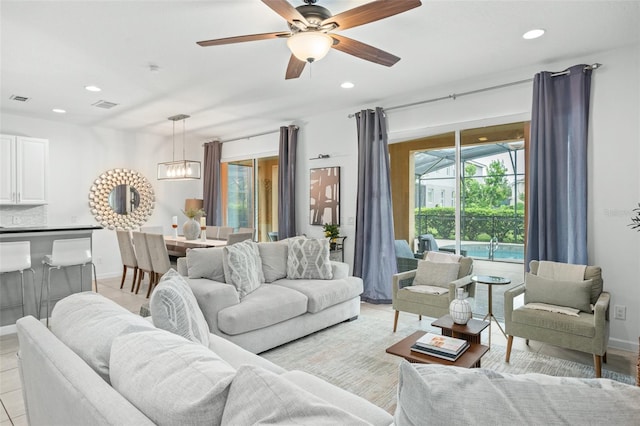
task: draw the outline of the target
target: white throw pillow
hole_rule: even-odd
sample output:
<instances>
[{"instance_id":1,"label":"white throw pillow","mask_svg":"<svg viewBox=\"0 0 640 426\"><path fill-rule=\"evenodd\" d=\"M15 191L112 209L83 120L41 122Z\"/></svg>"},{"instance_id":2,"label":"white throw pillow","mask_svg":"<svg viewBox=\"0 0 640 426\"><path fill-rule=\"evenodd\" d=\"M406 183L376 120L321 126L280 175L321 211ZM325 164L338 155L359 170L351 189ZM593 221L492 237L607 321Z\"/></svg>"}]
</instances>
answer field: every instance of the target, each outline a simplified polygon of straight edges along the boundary
<instances>
[{"instance_id":1,"label":"white throw pillow","mask_svg":"<svg viewBox=\"0 0 640 426\"><path fill-rule=\"evenodd\" d=\"M183 277L171 268L162 278L152 294L150 301L151 316L155 326L181 336L208 347L210 330L205 318L189 285Z\"/></svg>"},{"instance_id":2,"label":"white throw pillow","mask_svg":"<svg viewBox=\"0 0 640 426\"><path fill-rule=\"evenodd\" d=\"M110 377L113 388L121 394L155 423L159 425L216 425L220 424L230 385L236 371L211 350L174 334L161 330L155 330L147 333L133 333L115 339L111 351L111 366Z\"/></svg>"},{"instance_id":3,"label":"white throw pillow","mask_svg":"<svg viewBox=\"0 0 640 426\"><path fill-rule=\"evenodd\" d=\"M414 280L412 285L424 285L442 287L448 287L449 283L457 279L460 266L460 263L440 262L435 262L424 260L419 260Z\"/></svg>"},{"instance_id":4,"label":"white throw pillow","mask_svg":"<svg viewBox=\"0 0 640 426\"><path fill-rule=\"evenodd\" d=\"M113 340L119 335L144 330L154 331L155 329L152 324L140 316L132 313L121 306L99 294L91 292L83 292L68 296L56 303L51 316L51 332L79 356L107 382L109 382L110 352Z\"/></svg>"},{"instance_id":5,"label":"white throw pillow","mask_svg":"<svg viewBox=\"0 0 640 426\"><path fill-rule=\"evenodd\" d=\"M365 425L370 424L363 420L317 397L280 376L260 367L251 365L244 365L239 367L230 388L222 419L222 425L259 425L275 424L298 425Z\"/></svg>"},{"instance_id":6,"label":"white throw pillow","mask_svg":"<svg viewBox=\"0 0 640 426\"><path fill-rule=\"evenodd\" d=\"M224 254L223 263L225 274L225 282L235 286L241 299L255 290L264 282L264 275L262 271L262 263L257 243L250 240L246 240L223 248Z\"/></svg>"},{"instance_id":7,"label":"white throw pillow","mask_svg":"<svg viewBox=\"0 0 640 426\"><path fill-rule=\"evenodd\" d=\"M326 239L307 239L297 238L288 240L287 279L332 279L333 276L329 254L329 241Z\"/></svg>"}]
</instances>

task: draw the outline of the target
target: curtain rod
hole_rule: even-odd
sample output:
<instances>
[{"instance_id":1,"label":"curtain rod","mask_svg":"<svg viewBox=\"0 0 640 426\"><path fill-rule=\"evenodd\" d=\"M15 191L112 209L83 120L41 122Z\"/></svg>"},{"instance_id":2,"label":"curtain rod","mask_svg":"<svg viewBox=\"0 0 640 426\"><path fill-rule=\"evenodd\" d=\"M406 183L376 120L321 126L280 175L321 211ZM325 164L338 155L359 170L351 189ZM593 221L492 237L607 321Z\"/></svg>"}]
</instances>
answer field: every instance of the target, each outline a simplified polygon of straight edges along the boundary
<instances>
[{"instance_id":1,"label":"curtain rod","mask_svg":"<svg viewBox=\"0 0 640 426\"><path fill-rule=\"evenodd\" d=\"M250 139L252 138L261 136L280 132L280 128L276 130L267 131L263 132L249 135L220 141L221 143L225 143L230 142L246 139ZM296 126L294 127L297 129L300 127ZM217 140L216 138L215 140L209 142L213 142Z\"/></svg>"},{"instance_id":2,"label":"curtain rod","mask_svg":"<svg viewBox=\"0 0 640 426\"><path fill-rule=\"evenodd\" d=\"M508 87L526 83L534 81L532 77L527 79L502 84L483 88L460 93L454 93L449 95L411 103L393 106L387 108L383 108L385 112L393 110L440 101L450 99L454 100L459 97ZM585 66L584 70L594 70L603 66L599 63L594 63L594 64ZM551 74L552 77L560 76L569 74L569 70L564 71ZM347 118L353 118L356 114L349 114Z\"/></svg>"}]
</instances>

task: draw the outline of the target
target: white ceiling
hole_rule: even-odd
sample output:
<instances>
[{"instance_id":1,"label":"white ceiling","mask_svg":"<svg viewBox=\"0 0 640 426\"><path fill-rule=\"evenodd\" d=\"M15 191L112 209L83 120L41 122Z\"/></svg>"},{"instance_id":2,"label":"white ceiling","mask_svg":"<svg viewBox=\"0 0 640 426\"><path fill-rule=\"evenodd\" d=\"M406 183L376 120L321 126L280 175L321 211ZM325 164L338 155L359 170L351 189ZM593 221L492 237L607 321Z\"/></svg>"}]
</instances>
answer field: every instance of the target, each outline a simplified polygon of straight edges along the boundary
<instances>
[{"instance_id":1,"label":"white ceiling","mask_svg":"<svg viewBox=\"0 0 640 426\"><path fill-rule=\"evenodd\" d=\"M402 57L395 66L388 68L333 50L324 59L306 68L299 80L284 80L289 54L285 40L270 40L203 48L196 41L240 35L289 30L285 21L259 0L83 1L1 1L1 86L0 107L2 112L84 125L171 135L171 123L166 117L181 113L192 116L186 122L187 132L203 137L224 139L269 130L325 111L370 107L378 100L400 95L430 97L428 88L464 79L562 60L640 42L640 1L423 1L422 7L363 26L345 30L342 34ZM321 0L317 3L337 14L369 0ZM527 29L546 28L546 36L529 42L520 37ZM108 111L90 105L101 99L120 104ZM102 93L91 93L83 88L91 83L102 87ZM31 100L25 104L8 99L12 95L28 96ZM347 79L357 85L351 90L340 89L339 84ZM50 111L55 107L67 110L63 116ZM156 74L149 72L151 63L161 68ZM292 6L302 5L302 0L290 0Z\"/></svg>"}]
</instances>

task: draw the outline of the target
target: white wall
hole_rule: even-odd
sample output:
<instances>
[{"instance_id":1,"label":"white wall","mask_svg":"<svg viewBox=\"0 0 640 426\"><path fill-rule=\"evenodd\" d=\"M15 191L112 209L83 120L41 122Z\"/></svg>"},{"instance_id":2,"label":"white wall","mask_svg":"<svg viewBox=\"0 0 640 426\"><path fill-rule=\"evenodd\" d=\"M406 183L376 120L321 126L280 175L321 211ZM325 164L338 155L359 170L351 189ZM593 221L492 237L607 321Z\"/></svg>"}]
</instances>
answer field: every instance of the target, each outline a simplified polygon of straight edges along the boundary
<instances>
[{"instance_id":1,"label":"white wall","mask_svg":"<svg viewBox=\"0 0 640 426\"><path fill-rule=\"evenodd\" d=\"M640 57L638 46L628 48L526 69L518 69L485 78L470 79L453 84L381 101L360 108L389 107L531 78L538 70L560 71L575 64L600 62L605 66L593 72L591 122L589 148L589 263L602 266L605 289L611 293L611 305L627 306L627 318L623 321L611 318L611 346L635 350L640 329L640 233L629 230L631 211L640 201L639 149L640 133L639 119L640 115ZM309 169L313 167L341 166L341 233L348 236L345 259L352 263L355 227L349 224L349 218L355 216L357 171L357 143L355 119L346 116L354 111L337 112L305 118L305 125L301 127L298 151L297 224L299 232L312 236L321 236L321 227L308 225ZM473 127L530 119L532 82L491 91L403 109L392 109L387 113L391 143L417 137L439 133L459 127ZM320 153L329 153L332 158L325 160L308 160Z\"/></svg>"}]
</instances>

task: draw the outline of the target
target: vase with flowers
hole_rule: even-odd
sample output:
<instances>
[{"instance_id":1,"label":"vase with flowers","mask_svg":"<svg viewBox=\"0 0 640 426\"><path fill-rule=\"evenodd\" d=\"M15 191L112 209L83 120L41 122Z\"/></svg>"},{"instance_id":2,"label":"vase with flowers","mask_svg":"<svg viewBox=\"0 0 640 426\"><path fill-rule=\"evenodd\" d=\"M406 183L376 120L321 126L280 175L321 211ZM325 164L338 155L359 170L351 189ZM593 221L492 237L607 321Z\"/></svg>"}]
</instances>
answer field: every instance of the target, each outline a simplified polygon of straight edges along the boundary
<instances>
[{"instance_id":1,"label":"vase with flowers","mask_svg":"<svg viewBox=\"0 0 640 426\"><path fill-rule=\"evenodd\" d=\"M186 240L194 240L198 238L201 232L200 225L199 221L201 217L205 216L205 212L203 209L187 208L186 210L182 210L183 214L189 219L183 224L183 234Z\"/></svg>"}]
</instances>

